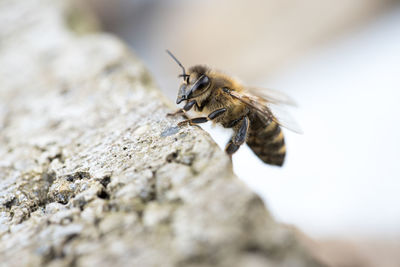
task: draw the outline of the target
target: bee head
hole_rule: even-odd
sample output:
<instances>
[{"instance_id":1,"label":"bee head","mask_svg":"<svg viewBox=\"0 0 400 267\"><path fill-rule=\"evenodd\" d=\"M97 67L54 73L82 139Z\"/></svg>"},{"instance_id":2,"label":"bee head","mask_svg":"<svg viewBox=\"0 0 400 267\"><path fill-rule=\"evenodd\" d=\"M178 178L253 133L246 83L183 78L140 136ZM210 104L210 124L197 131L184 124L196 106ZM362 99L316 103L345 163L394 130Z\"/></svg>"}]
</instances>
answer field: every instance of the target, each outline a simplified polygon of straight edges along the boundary
<instances>
[{"instance_id":1,"label":"bee head","mask_svg":"<svg viewBox=\"0 0 400 267\"><path fill-rule=\"evenodd\" d=\"M176 103L178 104L185 100L191 99L196 97L204 93L209 87L211 83L209 77L206 75L207 69L206 67L198 65L190 68L187 75L184 67L168 49L167 52L177 63L181 67L183 72L178 77L183 77L183 82L180 87L177 98Z\"/></svg>"},{"instance_id":2,"label":"bee head","mask_svg":"<svg viewBox=\"0 0 400 267\"><path fill-rule=\"evenodd\" d=\"M207 91L211 84L210 79L206 74L207 70L204 66L197 65L189 69L187 78L182 83L178 94L177 103L179 104L181 101L195 98L201 95Z\"/></svg>"}]
</instances>

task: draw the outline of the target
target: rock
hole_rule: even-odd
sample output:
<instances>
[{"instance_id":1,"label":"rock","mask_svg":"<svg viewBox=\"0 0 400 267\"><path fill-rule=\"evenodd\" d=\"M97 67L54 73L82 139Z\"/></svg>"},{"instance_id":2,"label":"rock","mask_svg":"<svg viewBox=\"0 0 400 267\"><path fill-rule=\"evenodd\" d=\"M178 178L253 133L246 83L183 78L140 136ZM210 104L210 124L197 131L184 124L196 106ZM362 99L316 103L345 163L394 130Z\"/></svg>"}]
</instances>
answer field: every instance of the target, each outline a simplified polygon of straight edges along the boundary
<instances>
[{"instance_id":1,"label":"rock","mask_svg":"<svg viewBox=\"0 0 400 267\"><path fill-rule=\"evenodd\" d=\"M229 158L220 150L207 133L196 127L176 128L179 118L166 118L172 106L157 89L145 68L126 46L113 36L83 30L94 24L92 19L85 19L87 13L73 1L25 0L2 1L0 8L0 156L0 252L2 264L9 266L92 266L96 265L131 266L321 266L298 242L290 229L276 223L267 211L261 199L234 176Z\"/></svg>"}]
</instances>

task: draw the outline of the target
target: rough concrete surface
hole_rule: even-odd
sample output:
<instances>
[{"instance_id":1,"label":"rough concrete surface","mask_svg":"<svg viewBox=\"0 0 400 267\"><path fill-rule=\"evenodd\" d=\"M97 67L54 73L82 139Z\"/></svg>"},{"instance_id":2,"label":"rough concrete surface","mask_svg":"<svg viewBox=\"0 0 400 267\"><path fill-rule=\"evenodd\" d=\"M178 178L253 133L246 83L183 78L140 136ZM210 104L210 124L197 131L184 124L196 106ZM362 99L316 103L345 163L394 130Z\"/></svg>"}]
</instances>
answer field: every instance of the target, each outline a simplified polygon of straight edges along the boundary
<instances>
[{"instance_id":1,"label":"rough concrete surface","mask_svg":"<svg viewBox=\"0 0 400 267\"><path fill-rule=\"evenodd\" d=\"M127 266L321 266L300 245L290 229L276 223L269 214L260 198L233 175L230 161L205 132L195 127L175 128L178 118L166 118L165 114L171 111L169 104L154 85L146 69L125 45L108 34L91 32L96 28L95 21L76 4L70 1L32 0L1 0L0 8L0 266L15 266Z\"/></svg>"}]
</instances>

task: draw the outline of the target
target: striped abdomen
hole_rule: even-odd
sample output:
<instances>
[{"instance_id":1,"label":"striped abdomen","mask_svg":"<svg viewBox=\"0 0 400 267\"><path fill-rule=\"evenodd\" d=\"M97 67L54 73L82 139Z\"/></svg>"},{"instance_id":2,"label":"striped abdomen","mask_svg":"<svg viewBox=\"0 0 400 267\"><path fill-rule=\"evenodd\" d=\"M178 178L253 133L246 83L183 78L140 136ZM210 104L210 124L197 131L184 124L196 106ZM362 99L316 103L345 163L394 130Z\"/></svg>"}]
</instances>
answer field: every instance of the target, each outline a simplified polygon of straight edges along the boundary
<instances>
[{"instance_id":1,"label":"striped abdomen","mask_svg":"<svg viewBox=\"0 0 400 267\"><path fill-rule=\"evenodd\" d=\"M247 144L260 159L265 163L280 166L282 166L284 162L286 151L285 143L283 134L280 126L276 122L272 121L265 123L256 116L253 117L251 121L247 140Z\"/></svg>"}]
</instances>

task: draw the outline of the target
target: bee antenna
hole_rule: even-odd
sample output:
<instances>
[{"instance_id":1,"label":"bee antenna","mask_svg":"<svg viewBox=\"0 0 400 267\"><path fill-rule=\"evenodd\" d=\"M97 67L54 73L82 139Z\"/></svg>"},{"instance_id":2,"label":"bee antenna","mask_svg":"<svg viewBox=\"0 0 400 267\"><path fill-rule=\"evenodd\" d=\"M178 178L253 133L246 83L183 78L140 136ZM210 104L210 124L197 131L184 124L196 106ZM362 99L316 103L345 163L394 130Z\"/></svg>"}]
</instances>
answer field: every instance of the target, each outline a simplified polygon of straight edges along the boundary
<instances>
[{"instance_id":1,"label":"bee antenna","mask_svg":"<svg viewBox=\"0 0 400 267\"><path fill-rule=\"evenodd\" d=\"M185 69L184 67L176 57L167 49L166 51L174 60L182 69L183 70L183 74L179 75L179 77L183 77L184 79L190 75L188 75L186 74Z\"/></svg>"}]
</instances>

